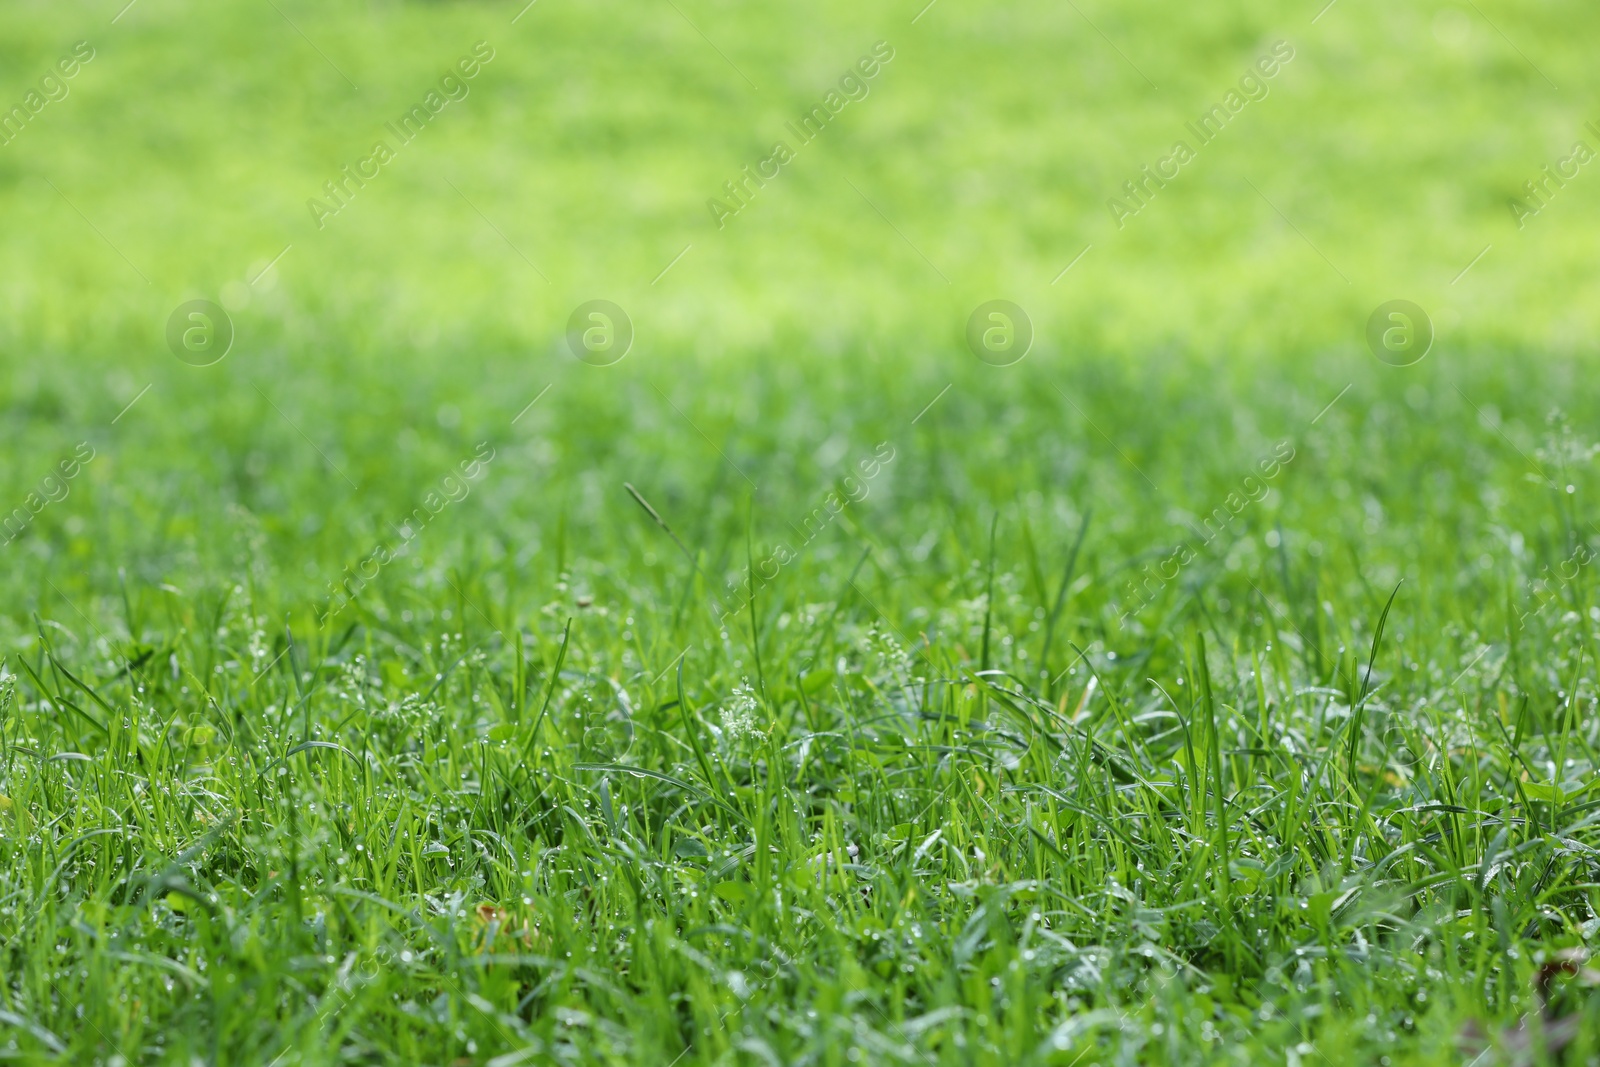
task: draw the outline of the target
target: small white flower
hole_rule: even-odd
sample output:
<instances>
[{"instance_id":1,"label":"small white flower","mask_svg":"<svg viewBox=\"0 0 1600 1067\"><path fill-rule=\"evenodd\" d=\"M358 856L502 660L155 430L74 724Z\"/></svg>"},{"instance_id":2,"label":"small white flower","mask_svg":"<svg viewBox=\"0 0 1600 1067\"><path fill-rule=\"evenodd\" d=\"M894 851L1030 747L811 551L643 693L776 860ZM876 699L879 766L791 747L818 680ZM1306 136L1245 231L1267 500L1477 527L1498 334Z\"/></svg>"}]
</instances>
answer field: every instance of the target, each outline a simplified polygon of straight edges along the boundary
<instances>
[{"instance_id":1,"label":"small white flower","mask_svg":"<svg viewBox=\"0 0 1600 1067\"><path fill-rule=\"evenodd\" d=\"M722 726L725 734L730 741L735 741L747 736L754 736L761 733L756 713L760 710L760 703L754 689L747 682L736 686L722 711Z\"/></svg>"}]
</instances>

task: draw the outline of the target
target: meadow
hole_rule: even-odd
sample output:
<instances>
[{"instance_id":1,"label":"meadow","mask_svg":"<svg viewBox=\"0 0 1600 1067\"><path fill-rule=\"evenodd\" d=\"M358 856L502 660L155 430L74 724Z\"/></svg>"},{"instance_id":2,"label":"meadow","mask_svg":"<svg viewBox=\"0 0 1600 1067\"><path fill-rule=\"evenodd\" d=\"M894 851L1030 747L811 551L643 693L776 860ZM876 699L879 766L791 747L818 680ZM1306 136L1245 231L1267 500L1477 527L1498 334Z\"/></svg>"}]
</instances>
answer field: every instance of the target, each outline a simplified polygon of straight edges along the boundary
<instances>
[{"instance_id":1,"label":"meadow","mask_svg":"<svg viewBox=\"0 0 1600 1067\"><path fill-rule=\"evenodd\" d=\"M0 1059L29 1064L814 1064L1591 1063L1600 1061L1600 818L1596 473L1600 89L1589 52L1600 14L1576 3L1108 3L731 5L385 0L15 2L0 15Z\"/></svg>"}]
</instances>

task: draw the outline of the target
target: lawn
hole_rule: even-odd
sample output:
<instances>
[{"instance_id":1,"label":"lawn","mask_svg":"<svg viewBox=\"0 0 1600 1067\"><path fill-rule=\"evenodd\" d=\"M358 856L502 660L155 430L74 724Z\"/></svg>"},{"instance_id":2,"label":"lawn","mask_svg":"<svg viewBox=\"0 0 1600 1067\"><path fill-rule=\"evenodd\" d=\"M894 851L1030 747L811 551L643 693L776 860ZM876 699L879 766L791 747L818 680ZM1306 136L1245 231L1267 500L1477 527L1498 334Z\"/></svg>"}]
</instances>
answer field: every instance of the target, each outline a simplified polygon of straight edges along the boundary
<instances>
[{"instance_id":1,"label":"lawn","mask_svg":"<svg viewBox=\"0 0 1600 1067\"><path fill-rule=\"evenodd\" d=\"M1597 1063L1600 1053L1600 818L1596 474L1600 87L1589 52L1600 13L1574 2L1130 4L730 5L441 0L17 3L0 15L0 1060L116 1064L624 1064Z\"/></svg>"}]
</instances>

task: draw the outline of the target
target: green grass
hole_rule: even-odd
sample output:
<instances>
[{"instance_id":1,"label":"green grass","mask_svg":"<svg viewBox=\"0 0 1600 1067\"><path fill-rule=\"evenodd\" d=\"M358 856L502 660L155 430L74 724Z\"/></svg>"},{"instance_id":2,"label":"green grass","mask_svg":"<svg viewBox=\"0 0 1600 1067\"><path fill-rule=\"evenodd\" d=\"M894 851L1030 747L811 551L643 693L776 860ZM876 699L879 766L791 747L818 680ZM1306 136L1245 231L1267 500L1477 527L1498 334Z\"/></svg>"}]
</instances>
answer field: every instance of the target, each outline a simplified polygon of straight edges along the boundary
<instances>
[{"instance_id":1,"label":"green grass","mask_svg":"<svg viewBox=\"0 0 1600 1067\"><path fill-rule=\"evenodd\" d=\"M1600 1060L1600 977L1568 964L1600 935L1596 578L1593 236L1600 182L1587 166L1519 231L1505 201L1600 119L1585 45L1600 19L1575 4L1387 9L1368 3L1169 10L1148 5L737 8L700 1L648 7L458 3L205 6L142 0L130 9L19 3L0 15L5 107L83 39L97 54L0 155L0 514L21 531L0 552L0 1059L108 1063L700 1064L1469 1063ZM1281 38L1296 54L1217 140L1119 231L1104 203ZM881 39L896 51L860 99L719 231L704 204ZM319 231L304 203L483 39L496 55L417 140ZM1026 360L1001 368L975 360L960 339L973 306L999 296L1026 307L1038 336ZM195 369L165 350L167 316L194 296L224 302L238 333L225 361ZM602 368L572 359L562 334L574 306L600 296L625 306L638 332L627 358ZM1400 296L1427 307L1439 336L1421 363L1387 367L1361 341L1372 308Z\"/></svg>"}]
</instances>

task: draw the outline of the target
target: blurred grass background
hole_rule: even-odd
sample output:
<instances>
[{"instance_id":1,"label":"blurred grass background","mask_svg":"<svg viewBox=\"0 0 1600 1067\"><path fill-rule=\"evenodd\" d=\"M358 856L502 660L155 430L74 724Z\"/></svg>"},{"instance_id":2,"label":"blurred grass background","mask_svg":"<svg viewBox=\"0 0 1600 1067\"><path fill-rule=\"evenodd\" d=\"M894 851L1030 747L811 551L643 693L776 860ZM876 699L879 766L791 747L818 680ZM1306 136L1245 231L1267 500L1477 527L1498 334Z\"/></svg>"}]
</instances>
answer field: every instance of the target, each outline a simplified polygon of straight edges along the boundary
<instances>
[{"instance_id":1,"label":"blurred grass background","mask_svg":"<svg viewBox=\"0 0 1600 1067\"><path fill-rule=\"evenodd\" d=\"M1372 306L1402 295L1434 315L1443 347L1477 343L1571 351L1590 348L1598 313L1590 242L1600 201L1589 167L1520 233L1506 203L1600 118L1587 45L1600 15L1578 3L1386 5L1340 0L1318 15L1320 4L1248 3L1199 8L1154 4L933 4L750 6L692 0L643 7L541 0L511 24L519 5L472 3L193 4L139 0L112 25L116 4L9 4L0 52L11 102L80 38L98 55L1 156L0 341L7 353L115 357L118 398L142 374L175 373L160 337L166 314L184 297L219 295L293 245L266 283L233 294L241 364L272 350L412 351L419 362L497 348L547 359L574 304L600 294L621 302L640 326L639 357L669 360L690 352L836 354L876 341L934 359L965 359L955 340L975 303L1001 294L1031 311L1044 349L1078 357L1158 350L1328 358L1360 354L1360 330ZM497 52L462 103L454 103L322 232L313 227L306 203L480 39ZM853 104L725 229L716 230L704 202L776 141L878 39L896 49L865 101ZM1151 206L1117 230L1105 201L1158 157L1278 39L1292 43L1296 57ZM659 283L650 282L688 244L694 247ZM1050 284L1087 244L1094 247L1059 283ZM1488 244L1493 250L1457 283L1451 281Z\"/></svg>"},{"instance_id":2,"label":"blurred grass background","mask_svg":"<svg viewBox=\"0 0 1600 1067\"><path fill-rule=\"evenodd\" d=\"M1143 550L1147 507L1190 506L1349 384L1352 403L1437 414L1423 434L1470 432L1502 447L1501 410L1525 420L1515 446L1532 455L1550 406L1575 403L1599 308L1591 250L1600 201L1592 163L1519 232L1507 202L1599 118L1584 42L1600 15L1577 4L1242 4L1210 9L1131 4L747 7L687 0L642 8L571 2L192 5L142 0L131 5L15 3L3 15L4 101L17 101L80 39L96 56L0 154L0 374L8 499L20 500L81 439L102 449L73 506L46 509L22 551L71 567L55 580L109 597L124 566L155 582L230 569L238 513L266 524L279 595L302 602L475 442L517 437L523 480L488 488L522 554L558 529L608 530L623 517L610 482L654 469L660 495L732 530L756 482L773 537L838 458L824 443L894 438L936 394L964 431L919 426L961 461L930 460L929 485L954 478L949 519L971 525L966 488L999 505L1039 480L1111 507L1130 554ZM1106 206L1280 40L1295 56L1153 202L1117 229ZM1361 335L1373 306L1401 296L1431 312L1439 338L1406 387L1366 352ZM960 340L971 307L999 295L1027 308L1038 336L1028 360L999 372L975 362ZM597 296L623 304L638 334L627 360L601 372L573 361L561 337L572 307ZM228 358L198 371L172 358L162 337L171 309L194 296L222 301L238 330ZM879 40L895 49L870 88L805 147L786 130ZM386 129L480 40L496 55L415 141L402 147ZM704 203L781 138L798 156L721 230ZM305 203L382 138L398 155L320 231ZM54 595L21 569L15 625L27 632L24 603ZM1365 458L1388 464L1390 420ZM547 386L556 389L513 429L508 421Z\"/></svg>"}]
</instances>

